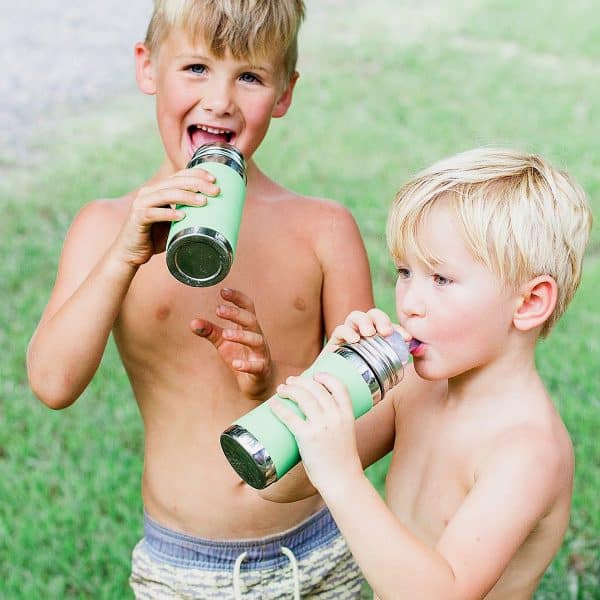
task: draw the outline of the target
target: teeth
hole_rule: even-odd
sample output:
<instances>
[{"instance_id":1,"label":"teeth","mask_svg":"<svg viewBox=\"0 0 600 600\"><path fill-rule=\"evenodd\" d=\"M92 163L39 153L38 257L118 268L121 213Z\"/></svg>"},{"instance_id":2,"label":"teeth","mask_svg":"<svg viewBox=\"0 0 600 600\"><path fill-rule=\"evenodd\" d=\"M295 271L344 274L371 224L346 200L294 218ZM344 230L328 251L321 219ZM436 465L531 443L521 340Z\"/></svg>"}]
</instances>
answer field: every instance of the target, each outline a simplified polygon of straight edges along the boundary
<instances>
[{"instance_id":1,"label":"teeth","mask_svg":"<svg viewBox=\"0 0 600 600\"><path fill-rule=\"evenodd\" d=\"M211 134L216 135L226 135L231 133L230 130L227 130L210 127L204 125L198 124L197 123L196 128Z\"/></svg>"}]
</instances>

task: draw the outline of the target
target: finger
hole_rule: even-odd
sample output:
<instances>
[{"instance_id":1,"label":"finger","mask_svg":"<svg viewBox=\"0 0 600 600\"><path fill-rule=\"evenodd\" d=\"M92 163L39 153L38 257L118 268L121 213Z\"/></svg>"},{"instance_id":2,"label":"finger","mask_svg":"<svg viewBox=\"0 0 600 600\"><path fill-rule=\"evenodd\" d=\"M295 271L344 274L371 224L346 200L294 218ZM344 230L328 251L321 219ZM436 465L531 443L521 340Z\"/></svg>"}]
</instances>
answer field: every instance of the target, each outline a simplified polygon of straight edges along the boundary
<instances>
[{"instance_id":1,"label":"finger","mask_svg":"<svg viewBox=\"0 0 600 600\"><path fill-rule=\"evenodd\" d=\"M223 329L222 333L222 337L230 341L239 343L254 349L260 348L265 345L264 337L258 333L241 329Z\"/></svg>"},{"instance_id":2,"label":"finger","mask_svg":"<svg viewBox=\"0 0 600 600\"><path fill-rule=\"evenodd\" d=\"M399 332L403 337L405 341L409 341L409 340L413 339L413 336L406 331L403 327L397 324L393 324L392 326L394 330Z\"/></svg>"},{"instance_id":3,"label":"finger","mask_svg":"<svg viewBox=\"0 0 600 600\"><path fill-rule=\"evenodd\" d=\"M150 193L145 194L136 199L135 206L140 208L147 207L162 207L173 204L179 204L189 206L204 206L207 202L207 197L203 194L179 188L172 188L170 189L156 190Z\"/></svg>"},{"instance_id":4,"label":"finger","mask_svg":"<svg viewBox=\"0 0 600 600\"><path fill-rule=\"evenodd\" d=\"M204 179L209 182L216 182L216 176L209 171L199 166L195 166L197 167L187 168L177 172L173 175L178 176L187 176L200 177Z\"/></svg>"},{"instance_id":5,"label":"finger","mask_svg":"<svg viewBox=\"0 0 600 600\"><path fill-rule=\"evenodd\" d=\"M217 315L222 318L232 322L247 330L253 331L257 333L261 332L255 313L240 308L232 304L222 304L217 307L216 312Z\"/></svg>"},{"instance_id":6,"label":"finger","mask_svg":"<svg viewBox=\"0 0 600 600\"><path fill-rule=\"evenodd\" d=\"M326 408L331 402L331 397L326 389L315 381L310 377L289 377L284 384L280 384L277 388L277 392L280 396L288 398L296 402L304 414L308 417L322 415Z\"/></svg>"},{"instance_id":7,"label":"finger","mask_svg":"<svg viewBox=\"0 0 600 600\"><path fill-rule=\"evenodd\" d=\"M215 183L210 181L203 177L194 176L193 170L192 173L185 171L180 174L177 174L162 182L156 186L156 190L179 189L188 190L194 192L201 192L211 196L213 196L219 193L220 189Z\"/></svg>"},{"instance_id":8,"label":"finger","mask_svg":"<svg viewBox=\"0 0 600 600\"><path fill-rule=\"evenodd\" d=\"M357 343L360 339L360 335L353 325L344 323L335 328L328 343L328 346L335 345L339 345L344 342L353 343Z\"/></svg>"},{"instance_id":9,"label":"finger","mask_svg":"<svg viewBox=\"0 0 600 600\"><path fill-rule=\"evenodd\" d=\"M319 384L329 393L329 397L337 406L344 416L348 418L354 419L354 414L352 402L346 386L343 382L336 377L328 373L323 372L319 372L314 375L315 382Z\"/></svg>"},{"instance_id":10,"label":"finger","mask_svg":"<svg viewBox=\"0 0 600 600\"><path fill-rule=\"evenodd\" d=\"M238 290L233 289L229 288L224 288L220 291L222 298L234 304L240 308L246 310L250 312L255 313L255 307L253 302L249 296Z\"/></svg>"},{"instance_id":11,"label":"finger","mask_svg":"<svg viewBox=\"0 0 600 600\"><path fill-rule=\"evenodd\" d=\"M185 212L179 209L151 207L147 208L137 209L133 217L138 224L146 225L168 221L170 222L175 221L179 221L185 217Z\"/></svg>"},{"instance_id":12,"label":"finger","mask_svg":"<svg viewBox=\"0 0 600 600\"><path fill-rule=\"evenodd\" d=\"M266 360L253 360L251 361L239 359L232 360L232 368L237 371L253 375L261 375L267 371L269 365Z\"/></svg>"},{"instance_id":13,"label":"finger","mask_svg":"<svg viewBox=\"0 0 600 600\"><path fill-rule=\"evenodd\" d=\"M293 410L278 398L274 397L269 400L268 403L270 409L289 430L295 437L306 425L305 420L294 412Z\"/></svg>"},{"instance_id":14,"label":"finger","mask_svg":"<svg viewBox=\"0 0 600 600\"><path fill-rule=\"evenodd\" d=\"M378 333L382 335L389 335L393 332L394 328L392 322L390 318L386 313L379 309L375 308L368 311L368 315L371 319L374 326Z\"/></svg>"},{"instance_id":15,"label":"finger","mask_svg":"<svg viewBox=\"0 0 600 600\"><path fill-rule=\"evenodd\" d=\"M222 342L222 328L215 324L203 319L195 319L190 322L190 327L195 334L210 341L217 349Z\"/></svg>"},{"instance_id":16,"label":"finger","mask_svg":"<svg viewBox=\"0 0 600 600\"><path fill-rule=\"evenodd\" d=\"M367 313L360 311L354 311L349 314L344 323L345 326L350 327L359 333L361 336L366 337L374 335L376 332L372 317Z\"/></svg>"}]
</instances>

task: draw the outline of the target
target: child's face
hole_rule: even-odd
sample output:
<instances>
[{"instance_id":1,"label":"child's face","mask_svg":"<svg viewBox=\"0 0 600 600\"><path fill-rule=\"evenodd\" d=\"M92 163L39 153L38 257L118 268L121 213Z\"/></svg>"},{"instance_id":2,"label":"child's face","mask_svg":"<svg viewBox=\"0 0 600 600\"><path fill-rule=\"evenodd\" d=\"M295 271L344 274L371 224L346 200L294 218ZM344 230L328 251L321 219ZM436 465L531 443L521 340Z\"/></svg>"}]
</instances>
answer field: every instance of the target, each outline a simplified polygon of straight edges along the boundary
<instances>
[{"instance_id":1,"label":"child's face","mask_svg":"<svg viewBox=\"0 0 600 600\"><path fill-rule=\"evenodd\" d=\"M250 158L266 134L271 118L283 116L290 104L295 78L282 90L282 67L274 60L262 59L256 62L235 59L228 53L221 59L215 58L201 42L193 44L183 32L173 30L152 57L145 47L140 46L135 50L138 63L138 81L143 92L156 95L157 121L167 155L176 169L184 168L198 146L215 141L226 141L235 145L246 158Z\"/></svg>"},{"instance_id":2,"label":"child's face","mask_svg":"<svg viewBox=\"0 0 600 600\"><path fill-rule=\"evenodd\" d=\"M502 286L497 276L475 259L466 246L454 215L448 207L441 204L433 208L423 225L419 238L424 246L442 261L431 269L413 254L406 257L404 262L397 265L399 274L396 287L396 307L400 324L414 337L423 342L413 356L416 371L422 377L428 379L447 379L484 365L500 354L511 330L512 318L518 303L514 293Z\"/></svg>"}]
</instances>

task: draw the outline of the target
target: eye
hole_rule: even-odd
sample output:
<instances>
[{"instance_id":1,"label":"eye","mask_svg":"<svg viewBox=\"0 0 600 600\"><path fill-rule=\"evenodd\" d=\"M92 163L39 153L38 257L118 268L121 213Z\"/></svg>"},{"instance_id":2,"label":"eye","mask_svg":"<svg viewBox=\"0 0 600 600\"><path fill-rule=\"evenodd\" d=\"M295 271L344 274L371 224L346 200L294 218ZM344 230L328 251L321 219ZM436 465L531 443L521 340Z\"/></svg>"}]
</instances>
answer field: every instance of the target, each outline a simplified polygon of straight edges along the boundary
<instances>
[{"instance_id":1,"label":"eye","mask_svg":"<svg viewBox=\"0 0 600 600\"><path fill-rule=\"evenodd\" d=\"M189 65L184 69L198 75L199 75L203 74L206 70L206 66L202 64L191 64L193 65Z\"/></svg>"},{"instance_id":2,"label":"eye","mask_svg":"<svg viewBox=\"0 0 600 600\"><path fill-rule=\"evenodd\" d=\"M407 267L399 266L396 268L398 275L398 279L409 279L411 275L410 271Z\"/></svg>"},{"instance_id":3,"label":"eye","mask_svg":"<svg viewBox=\"0 0 600 600\"><path fill-rule=\"evenodd\" d=\"M261 81L259 77L255 74L250 72L245 72L240 75L240 80L246 83L261 83Z\"/></svg>"},{"instance_id":4,"label":"eye","mask_svg":"<svg viewBox=\"0 0 600 600\"><path fill-rule=\"evenodd\" d=\"M433 279L436 285L442 287L450 285L453 281L453 280L442 275L438 274L434 274Z\"/></svg>"}]
</instances>

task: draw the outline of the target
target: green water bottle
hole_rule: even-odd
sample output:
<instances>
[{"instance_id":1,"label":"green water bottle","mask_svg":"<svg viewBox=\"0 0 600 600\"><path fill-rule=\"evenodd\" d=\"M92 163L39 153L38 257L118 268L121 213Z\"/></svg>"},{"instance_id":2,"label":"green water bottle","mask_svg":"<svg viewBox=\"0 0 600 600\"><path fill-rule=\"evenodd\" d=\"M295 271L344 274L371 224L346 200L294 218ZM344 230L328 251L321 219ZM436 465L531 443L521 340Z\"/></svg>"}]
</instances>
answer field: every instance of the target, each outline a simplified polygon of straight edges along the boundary
<instances>
[{"instance_id":1,"label":"green water bottle","mask_svg":"<svg viewBox=\"0 0 600 600\"><path fill-rule=\"evenodd\" d=\"M409 358L409 346L400 333L394 331L391 335L384 337L376 335L362 339L355 343L345 343L332 352L321 356L300 376L309 378L316 372L327 372L337 377L346 385L351 399L355 418L364 414L383 398L386 393L402 379L403 369ZM240 418L221 434L220 441L223 452L233 468L244 481L256 489L263 489L278 480L301 460L295 437L272 412L266 401L259 406ZM295 402L277 396L301 417L301 412Z\"/></svg>"},{"instance_id":2,"label":"green water bottle","mask_svg":"<svg viewBox=\"0 0 600 600\"><path fill-rule=\"evenodd\" d=\"M213 174L220 189L219 196L209 197L206 206L190 206L178 205L177 208L185 212L185 216L182 220L172 223L167 241L166 260L169 270L176 279L190 286L203 287L214 285L222 280L228 273L232 265L237 242L246 193L246 167L244 159L239 150L232 145L222 142L201 145L195 152L186 168L191 168L199 166Z\"/></svg>"}]
</instances>

